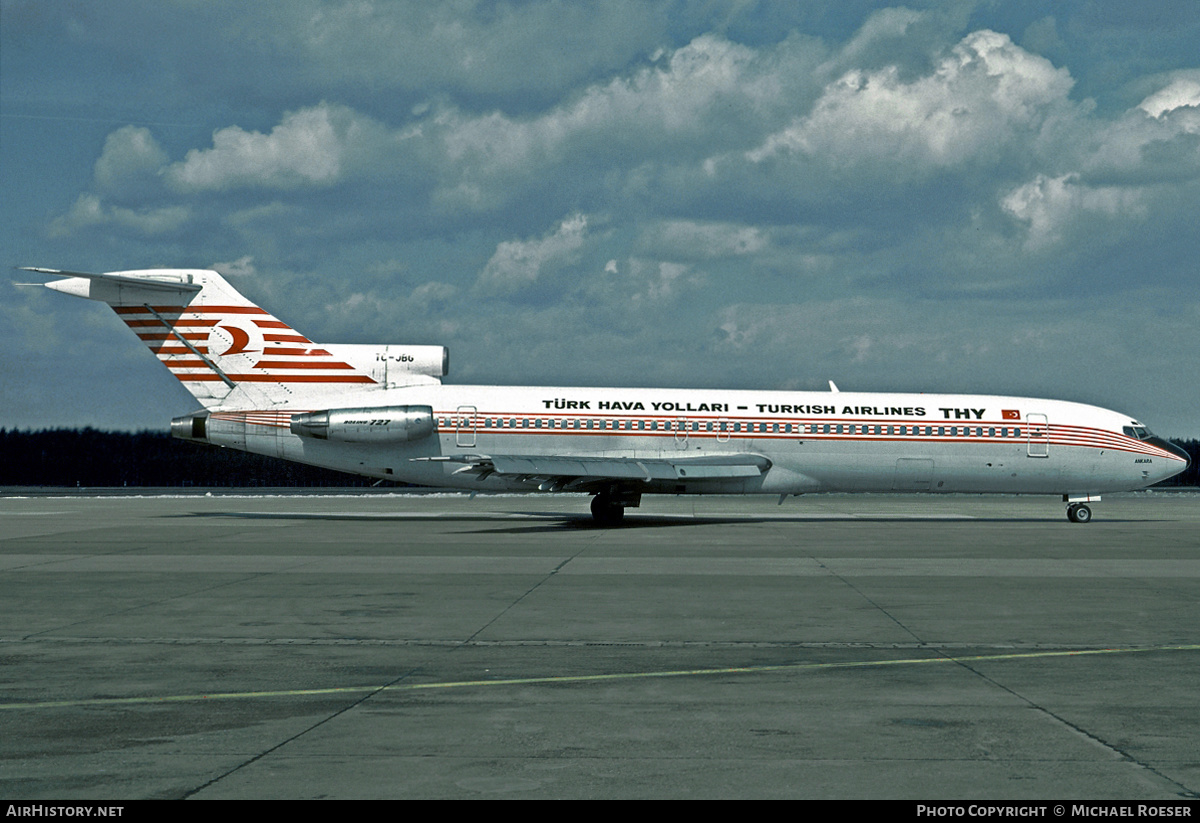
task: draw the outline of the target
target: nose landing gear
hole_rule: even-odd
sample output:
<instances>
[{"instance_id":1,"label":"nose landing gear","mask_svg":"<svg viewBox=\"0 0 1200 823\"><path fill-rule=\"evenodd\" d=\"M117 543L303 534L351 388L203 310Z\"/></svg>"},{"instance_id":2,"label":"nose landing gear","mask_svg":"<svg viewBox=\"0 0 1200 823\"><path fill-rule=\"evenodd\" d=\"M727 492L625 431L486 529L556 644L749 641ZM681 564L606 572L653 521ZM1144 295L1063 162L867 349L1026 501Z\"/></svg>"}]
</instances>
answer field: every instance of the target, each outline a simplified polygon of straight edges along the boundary
<instances>
[{"instance_id":1,"label":"nose landing gear","mask_svg":"<svg viewBox=\"0 0 1200 823\"><path fill-rule=\"evenodd\" d=\"M1081 503L1074 503L1067 506L1067 517L1069 521L1076 523L1087 523L1091 521L1092 515L1090 508L1086 505Z\"/></svg>"},{"instance_id":2,"label":"nose landing gear","mask_svg":"<svg viewBox=\"0 0 1200 823\"><path fill-rule=\"evenodd\" d=\"M1092 518L1092 513L1088 503L1100 502L1101 498L1099 494L1089 493L1069 493L1061 495L1063 502L1067 504L1067 517L1070 522L1077 523L1089 523Z\"/></svg>"}]
</instances>

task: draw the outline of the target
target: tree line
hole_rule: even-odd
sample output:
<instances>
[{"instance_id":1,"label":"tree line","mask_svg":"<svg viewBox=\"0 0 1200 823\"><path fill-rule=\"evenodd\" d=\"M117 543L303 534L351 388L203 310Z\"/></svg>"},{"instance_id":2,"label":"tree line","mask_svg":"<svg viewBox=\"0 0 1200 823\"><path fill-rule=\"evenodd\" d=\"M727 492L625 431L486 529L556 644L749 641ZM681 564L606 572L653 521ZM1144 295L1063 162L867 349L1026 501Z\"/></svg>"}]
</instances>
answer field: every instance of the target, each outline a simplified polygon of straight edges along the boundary
<instances>
[{"instance_id":1,"label":"tree line","mask_svg":"<svg viewBox=\"0 0 1200 823\"><path fill-rule=\"evenodd\" d=\"M366 487L376 484L372 479L254 454L175 439L168 433L152 431L134 432L107 432L91 428L26 431L0 429L0 486L135 487Z\"/></svg>"},{"instance_id":2,"label":"tree line","mask_svg":"<svg viewBox=\"0 0 1200 823\"><path fill-rule=\"evenodd\" d=\"M135 487L364 487L377 485L372 479L253 454L178 440L163 432L104 432L92 428L27 431L0 429L0 486ZM1157 485L1162 486L1200 486L1200 440L1174 440L1192 456L1189 470Z\"/></svg>"}]
</instances>

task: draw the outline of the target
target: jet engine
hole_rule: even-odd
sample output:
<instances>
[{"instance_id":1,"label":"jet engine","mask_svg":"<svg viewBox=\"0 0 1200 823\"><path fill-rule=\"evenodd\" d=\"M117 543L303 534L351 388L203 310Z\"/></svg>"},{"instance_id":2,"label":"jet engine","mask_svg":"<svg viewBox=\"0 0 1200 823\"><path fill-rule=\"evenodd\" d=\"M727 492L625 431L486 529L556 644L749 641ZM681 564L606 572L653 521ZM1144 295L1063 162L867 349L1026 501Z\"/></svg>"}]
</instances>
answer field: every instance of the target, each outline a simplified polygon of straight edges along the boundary
<instances>
[{"instance_id":1,"label":"jet engine","mask_svg":"<svg viewBox=\"0 0 1200 823\"><path fill-rule=\"evenodd\" d=\"M377 443L415 441L430 436L435 429L432 406L422 405L405 405L322 410L292 415L290 423L291 432L300 436L332 441L356 443Z\"/></svg>"}]
</instances>

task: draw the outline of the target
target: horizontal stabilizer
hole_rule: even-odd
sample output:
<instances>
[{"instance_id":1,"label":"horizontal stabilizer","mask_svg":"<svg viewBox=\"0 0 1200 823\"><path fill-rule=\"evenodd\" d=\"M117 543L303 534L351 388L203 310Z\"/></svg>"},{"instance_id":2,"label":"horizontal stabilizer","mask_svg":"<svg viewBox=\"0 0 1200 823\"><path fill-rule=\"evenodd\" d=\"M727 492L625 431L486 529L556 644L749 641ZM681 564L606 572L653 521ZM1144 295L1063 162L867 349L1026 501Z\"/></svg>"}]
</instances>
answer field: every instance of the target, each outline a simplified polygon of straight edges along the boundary
<instances>
[{"instance_id":1,"label":"horizontal stabilizer","mask_svg":"<svg viewBox=\"0 0 1200 823\"><path fill-rule=\"evenodd\" d=\"M134 287L140 290L181 294L194 294L202 290L202 285L190 281L186 275L173 274L134 276L124 273L87 273L36 267L17 267L21 270L84 281L73 285L70 280L62 281L54 281L44 284L48 288L80 296L89 297L87 285L97 281L121 286Z\"/></svg>"}]
</instances>

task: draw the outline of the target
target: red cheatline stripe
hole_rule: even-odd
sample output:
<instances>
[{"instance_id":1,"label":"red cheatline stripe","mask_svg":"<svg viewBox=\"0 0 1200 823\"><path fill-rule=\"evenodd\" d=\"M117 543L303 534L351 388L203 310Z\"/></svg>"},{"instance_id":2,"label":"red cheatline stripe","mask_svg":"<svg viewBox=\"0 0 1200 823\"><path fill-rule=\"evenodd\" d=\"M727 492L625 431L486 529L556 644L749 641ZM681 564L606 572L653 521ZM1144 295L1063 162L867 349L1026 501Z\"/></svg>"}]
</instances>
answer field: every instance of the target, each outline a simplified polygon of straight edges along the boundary
<instances>
[{"instance_id":1,"label":"red cheatline stripe","mask_svg":"<svg viewBox=\"0 0 1200 823\"><path fill-rule=\"evenodd\" d=\"M727 436L729 440L794 440L802 437L807 440L817 442L872 443L888 442L907 443L941 443L963 445L972 444L1020 446L1027 442L1027 436L1016 437L1011 434L1007 437L979 438L922 436L902 436L814 435L782 432L736 431L720 432L687 428L686 435L693 439L716 439L718 435ZM473 430L482 433L552 436L568 434L592 437L643 438L673 438L684 432L660 429L656 430L621 428L589 429L585 427L578 428L495 427L482 424L457 426L453 419L442 429L446 431ZM1134 446L1130 447L1106 447L1127 453L1172 457L1158 449ZM1056 448L1077 448L1081 445L1053 440L1046 445ZM480 419L498 415L479 414ZM1099 448L1094 444L1083 444L1088 448ZM529 416L515 415L524 419L535 419Z\"/></svg>"},{"instance_id":2,"label":"red cheatline stripe","mask_svg":"<svg viewBox=\"0 0 1200 823\"><path fill-rule=\"evenodd\" d=\"M288 424L294 414L306 413L307 409L296 409L283 412L263 411L232 412L222 413L218 412L211 415L212 419L227 420L237 420L244 419L255 422L266 421Z\"/></svg>"},{"instance_id":3,"label":"red cheatline stripe","mask_svg":"<svg viewBox=\"0 0 1200 823\"><path fill-rule=\"evenodd\" d=\"M291 329L289 325L280 321L276 320L265 321L261 320L253 320L255 325L260 328Z\"/></svg>"},{"instance_id":4,"label":"red cheatline stripe","mask_svg":"<svg viewBox=\"0 0 1200 823\"><path fill-rule=\"evenodd\" d=\"M266 342L291 342L312 344L312 342L305 337L298 335L265 334L263 337Z\"/></svg>"},{"instance_id":5,"label":"red cheatline stripe","mask_svg":"<svg viewBox=\"0 0 1200 823\"><path fill-rule=\"evenodd\" d=\"M518 412L477 411L469 414L455 410L440 410L434 414L449 420L446 430L471 429L470 425L456 426L456 420L470 418L480 422L491 418L576 420L596 419L624 423L640 420L670 422L685 416L689 424L686 433L692 438L765 439L791 440L796 439L865 443L896 442L900 443L933 442L957 444L1020 445L1029 442L1029 424L1024 421L974 421L970 425L928 421L917 423L911 421L847 422L848 418L826 418L814 419L777 418L765 420L740 416L723 417L704 415L628 415L617 411L591 412L587 410L547 412L526 410ZM1050 425L1046 436L1034 438L1033 442L1059 448L1076 447L1107 449L1179 459L1154 446L1111 431L1078 426ZM490 426L480 423L473 428L480 432L529 435L581 434L598 437L675 437L680 431L676 429L661 429L561 427L549 428ZM986 435L886 434L834 433L799 431L760 431L760 425L790 422L794 426L854 425L856 429L866 426L903 426L909 429L995 429L996 435ZM724 431L691 428L690 423L718 422L722 420L728 428ZM732 431L733 423L741 424L740 431ZM1008 436L1000 435L1000 429L1009 429ZM1019 438L1012 432L1021 429Z\"/></svg>"}]
</instances>

